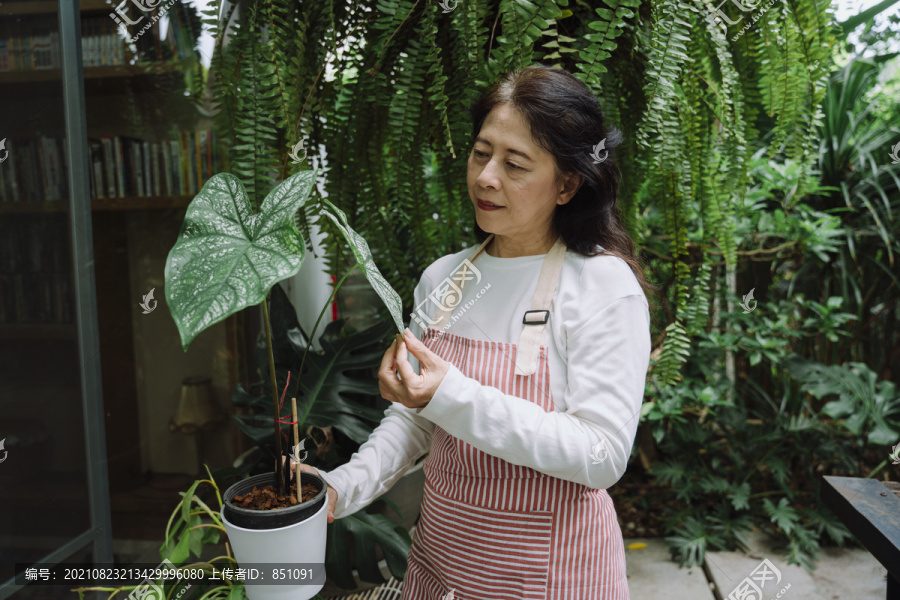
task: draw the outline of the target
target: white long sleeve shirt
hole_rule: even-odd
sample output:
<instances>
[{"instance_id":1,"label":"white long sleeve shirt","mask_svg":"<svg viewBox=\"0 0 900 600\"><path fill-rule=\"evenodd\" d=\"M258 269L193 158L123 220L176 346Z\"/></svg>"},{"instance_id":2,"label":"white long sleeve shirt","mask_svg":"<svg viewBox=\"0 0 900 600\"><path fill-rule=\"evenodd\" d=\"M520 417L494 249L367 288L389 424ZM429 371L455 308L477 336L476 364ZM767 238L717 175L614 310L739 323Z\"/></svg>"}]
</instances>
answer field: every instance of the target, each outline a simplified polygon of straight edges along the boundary
<instances>
[{"instance_id":1,"label":"white long sleeve shirt","mask_svg":"<svg viewBox=\"0 0 900 600\"><path fill-rule=\"evenodd\" d=\"M586 258L569 251L565 258L544 339L548 351L553 412L465 376L453 364L431 400L424 408L414 409L395 403L385 411L385 417L348 463L328 472L318 471L339 494L334 513L336 519L361 510L386 491L430 448L435 424L478 449L509 462L598 489L608 488L623 476L636 434L650 355L650 319L646 297L628 265L618 257L604 255ZM444 332L473 339L518 344L523 327L522 316L530 308L545 254L502 259L482 252L473 263L483 276L479 282L468 282ZM439 259L426 269L414 293L416 307L474 251L471 247ZM409 329L421 340L423 329L413 318ZM429 299L422 307L431 318L438 307ZM409 352L409 361L418 374L420 362Z\"/></svg>"}]
</instances>

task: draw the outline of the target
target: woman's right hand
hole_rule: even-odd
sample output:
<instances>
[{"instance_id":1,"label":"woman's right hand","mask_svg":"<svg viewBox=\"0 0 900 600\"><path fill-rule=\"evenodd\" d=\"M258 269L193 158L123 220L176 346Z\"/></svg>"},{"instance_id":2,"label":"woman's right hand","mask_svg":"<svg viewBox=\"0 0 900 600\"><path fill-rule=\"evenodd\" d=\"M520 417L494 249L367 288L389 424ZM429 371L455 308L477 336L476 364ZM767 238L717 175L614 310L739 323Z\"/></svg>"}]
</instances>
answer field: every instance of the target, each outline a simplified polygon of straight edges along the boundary
<instances>
[{"instance_id":1,"label":"woman's right hand","mask_svg":"<svg viewBox=\"0 0 900 600\"><path fill-rule=\"evenodd\" d=\"M327 522L331 524L334 520L334 512L338 495L336 490L326 482L327 490ZM299 466L300 470L314 474L321 477L316 469L300 462ZM291 477L293 480L294 474L294 467L297 465L292 458L290 462L291 470ZM284 462L286 457L282 457L282 462Z\"/></svg>"}]
</instances>

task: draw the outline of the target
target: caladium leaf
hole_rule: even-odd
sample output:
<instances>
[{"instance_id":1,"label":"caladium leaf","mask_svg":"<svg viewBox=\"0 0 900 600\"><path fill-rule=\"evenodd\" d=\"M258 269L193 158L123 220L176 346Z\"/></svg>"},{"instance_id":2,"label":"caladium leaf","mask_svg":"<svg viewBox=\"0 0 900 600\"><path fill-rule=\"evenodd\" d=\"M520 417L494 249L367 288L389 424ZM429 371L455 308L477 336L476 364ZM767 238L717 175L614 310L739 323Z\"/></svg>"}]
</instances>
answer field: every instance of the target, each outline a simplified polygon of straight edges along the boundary
<instances>
[{"instance_id":1,"label":"caladium leaf","mask_svg":"<svg viewBox=\"0 0 900 600\"><path fill-rule=\"evenodd\" d=\"M345 213L324 198L321 200L336 214L332 214L327 210L323 213L332 221L350 245L351 250L369 282L387 307L400 334L404 332L405 328L402 315L403 308L401 298L385 279L375 265L373 256L366 240L350 227Z\"/></svg>"},{"instance_id":2,"label":"caladium leaf","mask_svg":"<svg viewBox=\"0 0 900 600\"><path fill-rule=\"evenodd\" d=\"M294 214L306 202L315 181L317 171L303 171L288 178L273 189L264 199L259 213L254 215L243 185L237 177L228 173L219 173L210 178L189 205L178 239L168 255L165 271L165 294L168 307L178 328L184 351L197 335L210 326L249 306L262 303L273 284L298 273L305 255L304 240L294 224Z\"/></svg>"}]
</instances>

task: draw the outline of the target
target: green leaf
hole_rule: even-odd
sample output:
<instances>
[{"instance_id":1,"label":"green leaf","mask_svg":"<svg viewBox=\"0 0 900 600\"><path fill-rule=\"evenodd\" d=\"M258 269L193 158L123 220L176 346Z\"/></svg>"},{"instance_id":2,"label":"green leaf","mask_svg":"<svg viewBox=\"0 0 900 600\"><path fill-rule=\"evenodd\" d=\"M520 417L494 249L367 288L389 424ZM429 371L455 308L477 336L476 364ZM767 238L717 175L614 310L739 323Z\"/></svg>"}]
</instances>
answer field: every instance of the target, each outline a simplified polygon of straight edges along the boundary
<instances>
[{"instance_id":1,"label":"green leaf","mask_svg":"<svg viewBox=\"0 0 900 600\"><path fill-rule=\"evenodd\" d=\"M245 598L244 587L243 583L238 582L233 584L230 589L228 595L227 600L244 600Z\"/></svg>"},{"instance_id":2,"label":"green leaf","mask_svg":"<svg viewBox=\"0 0 900 600\"><path fill-rule=\"evenodd\" d=\"M342 321L335 321L327 326L320 339L323 352L310 353L307 358L309 369L300 380L302 396L298 398L298 410L303 424L324 427L334 427L358 443L363 444L371 434L372 428L364 423L363 419L377 423L384 417L384 411L366 406L360 402L350 398L355 394L379 395L377 381L370 377L352 373L379 367L385 349L376 343L391 332L390 321L383 320L366 330L339 338Z\"/></svg>"},{"instance_id":3,"label":"green leaf","mask_svg":"<svg viewBox=\"0 0 900 600\"><path fill-rule=\"evenodd\" d=\"M201 530L203 532L201 540L201 545L212 544L218 544L221 532L214 527L206 527Z\"/></svg>"},{"instance_id":4,"label":"green leaf","mask_svg":"<svg viewBox=\"0 0 900 600\"><path fill-rule=\"evenodd\" d=\"M162 558L168 558L174 565L179 566L183 564L189 557L189 544L190 536L187 531L184 531L181 536L178 543L169 552L167 547L168 556Z\"/></svg>"},{"instance_id":5,"label":"green leaf","mask_svg":"<svg viewBox=\"0 0 900 600\"><path fill-rule=\"evenodd\" d=\"M248 196L240 179L228 173L218 173L211 178L189 205L178 239L168 255L165 270L165 288L166 302L178 328L184 351L197 335L208 327L249 306L262 303L272 285L299 272L305 253L303 238L294 223L294 215L307 199L315 181L316 171L303 171L290 177L277 186L266 197L258 214L252 214Z\"/></svg>"},{"instance_id":6,"label":"green leaf","mask_svg":"<svg viewBox=\"0 0 900 600\"><path fill-rule=\"evenodd\" d=\"M198 558L200 558L203 547L203 543L204 531L212 528L200 528L198 529L189 529L187 533L189 534L189 550ZM192 515L190 523L190 527L195 527L201 525L203 522L200 515Z\"/></svg>"},{"instance_id":7,"label":"green leaf","mask_svg":"<svg viewBox=\"0 0 900 600\"><path fill-rule=\"evenodd\" d=\"M379 545L392 575L398 579L403 579L407 566L407 555L411 547L411 538L405 529L381 514L368 514L362 509L353 514L336 520L330 524L326 544L326 563L330 566L341 565L341 569L332 568L328 569L328 576L339 585L348 589L355 586L349 564L345 563L350 551L348 538L352 536L354 555L360 579L367 582L376 583L386 582L375 560L375 544Z\"/></svg>"},{"instance_id":8,"label":"green leaf","mask_svg":"<svg viewBox=\"0 0 900 600\"><path fill-rule=\"evenodd\" d=\"M733 507L737 510L749 509L750 507L749 499L751 490L750 485L746 482L745 482L731 489L728 495L730 496Z\"/></svg>"},{"instance_id":9,"label":"green leaf","mask_svg":"<svg viewBox=\"0 0 900 600\"><path fill-rule=\"evenodd\" d=\"M895 444L900 439L900 435L893 428L883 421L879 421L869 434L867 440L869 444L880 446L887 446Z\"/></svg>"},{"instance_id":10,"label":"green leaf","mask_svg":"<svg viewBox=\"0 0 900 600\"><path fill-rule=\"evenodd\" d=\"M764 499L764 507L765 511L770 517L771 521L789 535L799 523L799 514L796 509L790 506L790 500L786 497L782 497L776 507L768 498Z\"/></svg>"},{"instance_id":11,"label":"green leaf","mask_svg":"<svg viewBox=\"0 0 900 600\"><path fill-rule=\"evenodd\" d=\"M324 213L336 226L350 245L351 250L369 282L388 308L400 335L405 331L402 315L403 305L400 297L384 278L378 269L366 240L350 227L345 213L323 198L323 202L335 212L336 216L324 210Z\"/></svg>"},{"instance_id":12,"label":"green leaf","mask_svg":"<svg viewBox=\"0 0 900 600\"><path fill-rule=\"evenodd\" d=\"M201 481L195 481L190 487L186 493L185 492L182 499L181 508L182 518L186 525L191 523L190 515L192 499L195 492Z\"/></svg>"}]
</instances>

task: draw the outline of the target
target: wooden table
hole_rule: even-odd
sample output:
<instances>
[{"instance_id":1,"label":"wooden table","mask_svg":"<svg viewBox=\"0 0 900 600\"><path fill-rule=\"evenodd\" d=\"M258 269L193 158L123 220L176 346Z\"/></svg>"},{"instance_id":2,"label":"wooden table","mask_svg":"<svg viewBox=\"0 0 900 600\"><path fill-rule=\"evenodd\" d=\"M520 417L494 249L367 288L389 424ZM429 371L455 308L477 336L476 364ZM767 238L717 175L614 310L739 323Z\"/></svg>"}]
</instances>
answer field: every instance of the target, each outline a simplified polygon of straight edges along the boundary
<instances>
[{"instance_id":1,"label":"wooden table","mask_svg":"<svg viewBox=\"0 0 900 600\"><path fill-rule=\"evenodd\" d=\"M824 502L844 524L849 530L888 571L886 600L900 600L900 484L893 482L883 482L873 479L846 477L824 476L824 483L821 494Z\"/></svg>"}]
</instances>

